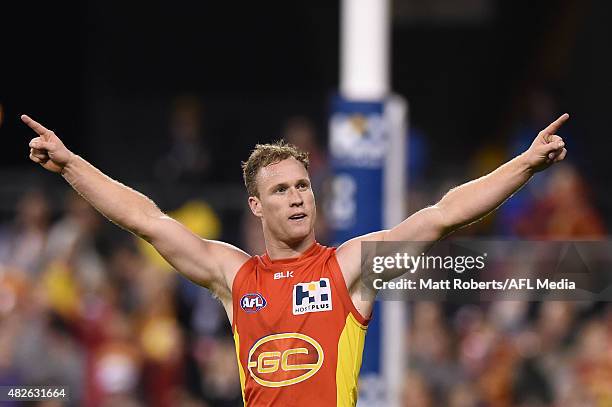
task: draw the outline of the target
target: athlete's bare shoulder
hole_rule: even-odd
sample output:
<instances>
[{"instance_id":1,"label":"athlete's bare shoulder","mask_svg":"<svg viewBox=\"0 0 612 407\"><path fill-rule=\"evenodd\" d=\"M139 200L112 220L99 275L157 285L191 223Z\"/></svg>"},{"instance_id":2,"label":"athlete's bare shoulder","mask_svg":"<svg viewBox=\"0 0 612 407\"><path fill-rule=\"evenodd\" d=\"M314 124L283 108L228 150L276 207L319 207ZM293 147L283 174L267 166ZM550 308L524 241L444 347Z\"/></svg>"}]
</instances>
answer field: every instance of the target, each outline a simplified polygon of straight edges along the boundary
<instances>
[{"instance_id":1,"label":"athlete's bare shoulder","mask_svg":"<svg viewBox=\"0 0 612 407\"><path fill-rule=\"evenodd\" d=\"M160 216L151 217L147 223L148 227L147 239L157 250L176 270L195 283L207 288L220 298L227 298L231 296L231 286L234 277L241 265L245 263L250 257L247 253L230 244L214 240L205 239L197 235L182 224L169 216L161 214Z\"/></svg>"},{"instance_id":2,"label":"athlete's bare shoulder","mask_svg":"<svg viewBox=\"0 0 612 407\"><path fill-rule=\"evenodd\" d=\"M346 282L349 291L353 290L355 283L359 280L361 259L361 243L367 241L375 241L384 240L385 233L388 232L383 230L371 233L351 239L340 245L336 251L336 257L341 270Z\"/></svg>"}]
</instances>

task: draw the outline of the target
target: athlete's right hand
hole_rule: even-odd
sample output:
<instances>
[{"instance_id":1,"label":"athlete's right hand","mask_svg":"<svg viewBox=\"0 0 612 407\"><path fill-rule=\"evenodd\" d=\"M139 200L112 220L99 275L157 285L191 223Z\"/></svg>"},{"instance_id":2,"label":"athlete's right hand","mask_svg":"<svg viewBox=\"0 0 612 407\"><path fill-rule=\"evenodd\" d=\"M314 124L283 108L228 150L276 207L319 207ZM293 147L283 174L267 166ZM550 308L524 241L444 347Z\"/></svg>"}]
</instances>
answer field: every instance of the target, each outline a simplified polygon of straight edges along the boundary
<instances>
[{"instance_id":1,"label":"athlete's right hand","mask_svg":"<svg viewBox=\"0 0 612 407\"><path fill-rule=\"evenodd\" d=\"M33 161L40 164L44 168L53 172L60 173L73 157L73 153L65 147L61 140L56 136L54 132L46 128L26 115L22 115L21 120L39 135L29 142L30 152L29 158Z\"/></svg>"}]
</instances>

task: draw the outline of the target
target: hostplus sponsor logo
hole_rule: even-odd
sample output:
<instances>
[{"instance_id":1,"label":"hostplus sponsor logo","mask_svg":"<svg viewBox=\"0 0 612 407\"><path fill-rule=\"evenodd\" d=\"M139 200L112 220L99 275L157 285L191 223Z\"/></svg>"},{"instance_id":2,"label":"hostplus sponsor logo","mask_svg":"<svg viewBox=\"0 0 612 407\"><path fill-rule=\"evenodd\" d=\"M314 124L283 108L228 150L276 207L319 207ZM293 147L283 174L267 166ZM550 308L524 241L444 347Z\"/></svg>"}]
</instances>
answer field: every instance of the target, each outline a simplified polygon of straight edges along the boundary
<instances>
[{"instance_id":1,"label":"hostplus sponsor logo","mask_svg":"<svg viewBox=\"0 0 612 407\"><path fill-rule=\"evenodd\" d=\"M307 313L327 311L332 310L332 303L330 282L328 278L321 278L321 280L304 283L299 283L294 286L293 293L293 315L301 315Z\"/></svg>"}]
</instances>

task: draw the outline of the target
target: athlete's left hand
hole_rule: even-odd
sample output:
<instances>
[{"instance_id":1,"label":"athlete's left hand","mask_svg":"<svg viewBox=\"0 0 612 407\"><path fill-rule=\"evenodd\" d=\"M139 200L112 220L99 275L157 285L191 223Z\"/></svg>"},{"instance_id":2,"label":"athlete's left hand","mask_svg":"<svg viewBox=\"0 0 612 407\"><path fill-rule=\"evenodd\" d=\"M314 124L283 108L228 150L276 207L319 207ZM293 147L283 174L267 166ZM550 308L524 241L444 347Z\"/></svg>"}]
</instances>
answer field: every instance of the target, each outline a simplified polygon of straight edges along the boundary
<instances>
[{"instance_id":1,"label":"athlete's left hand","mask_svg":"<svg viewBox=\"0 0 612 407\"><path fill-rule=\"evenodd\" d=\"M569 114L565 113L541 131L539 133L528 150L523 153L523 154L531 171L538 172L547 168L552 164L563 160L567 153L563 139L556 134L558 130L562 125L569 118Z\"/></svg>"}]
</instances>

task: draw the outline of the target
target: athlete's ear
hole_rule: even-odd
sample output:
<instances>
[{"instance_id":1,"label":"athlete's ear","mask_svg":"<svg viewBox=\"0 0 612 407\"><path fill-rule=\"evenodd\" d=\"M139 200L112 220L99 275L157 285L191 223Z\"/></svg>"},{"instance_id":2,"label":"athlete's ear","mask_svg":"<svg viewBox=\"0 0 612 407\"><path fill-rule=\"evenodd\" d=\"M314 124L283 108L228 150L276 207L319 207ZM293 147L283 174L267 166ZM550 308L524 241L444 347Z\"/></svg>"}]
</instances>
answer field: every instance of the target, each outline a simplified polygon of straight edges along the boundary
<instances>
[{"instance_id":1,"label":"athlete's ear","mask_svg":"<svg viewBox=\"0 0 612 407\"><path fill-rule=\"evenodd\" d=\"M250 208L252 212L255 216L260 218L263 216L262 211L261 202L258 197L252 196L251 195L248 199L248 203Z\"/></svg>"}]
</instances>

